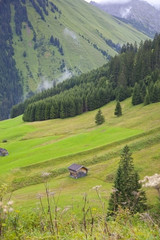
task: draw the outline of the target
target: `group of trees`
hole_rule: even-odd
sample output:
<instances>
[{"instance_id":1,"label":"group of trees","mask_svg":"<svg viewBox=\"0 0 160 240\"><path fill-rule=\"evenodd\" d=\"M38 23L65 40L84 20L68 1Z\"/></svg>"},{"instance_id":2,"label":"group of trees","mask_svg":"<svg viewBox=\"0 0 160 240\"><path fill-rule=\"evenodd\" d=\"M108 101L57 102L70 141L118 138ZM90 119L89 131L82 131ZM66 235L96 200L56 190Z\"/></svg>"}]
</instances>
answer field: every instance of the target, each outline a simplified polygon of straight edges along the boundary
<instances>
[{"instance_id":1,"label":"group of trees","mask_svg":"<svg viewBox=\"0 0 160 240\"><path fill-rule=\"evenodd\" d=\"M64 118L77 115L87 111L94 110L115 99L119 102L131 96L132 94L132 104L135 105L143 102L147 104L160 101L160 71L158 67L160 64L160 35L155 35L154 41L147 40L143 43L141 43L138 49L136 42L134 45L128 43L122 47L120 54L112 58L109 63L98 69L82 75L66 80L65 83L61 83L50 90L45 91L27 100L22 104L15 106L12 110L12 118L24 112L24 120L29 121L42 120L54 118ZM114 115L121 116L121 110L118 105ZM52 35L49 41L53 44L59 42ZM47 117L45 117L45 112L48 111ZM37 111L42 113L37 115ZM32 117L28 115L32 112Z\"/></svg>"},{"instance_id":2,"label":"group of trees","mask_svg":"<svg viewBox=\"0 0 160 240\"><path fill-rule=\"evenodd\" d=\"M108 74L109 72L110 80L116 85L123 86L123 90L125 90L126 86L133 88L133 96L132 101L133 105L140 104L138 103L143 103L147 104L160 101L160 73L159 69L160 61L160 35L156 34L153 41L151 40L147 40L143 43L142 41L138 49L136 44L133 45L131 44L124 45L121 50L121 55L113 57L109 63L109 69ZM121 95L118 99L121 100ZM122 95L123 98L123 92Z\"/></svg>"},{"instance_id":3,"label":"group of trees","mask_svg":"<svg viewBox=\"0 0 160 240\"><path fill-rule=\"evenodd\" d=\"M46 98L42 100L29 104L25 110L23 117L24 121L37 121L51 119L72 117L80 114L84 112L93 110L99 108L111 100L115 99L114 90L102 80L101 82L102 86L100 87L98 83L97 87L93 82L88 83L86 89L86 84L82 84L79 86L74 86L73 88L64 91L52 97Z\"/></svg>"},{"instance_id":4,"label":"group of trees","mask_svg":"<svg viewBox=\"0 0 160 240\"><path fill-rule=\"evenodd\" d=\"M101 109L99 109L95 117L95 121L96 125L100 125L104 123L105 122L105 118L103 114L102 113ZM115 109L114 114L115 115L118 117L120 117L122 114L122 109L119 101L117 101Z\"/></svg>"},{"instance_id":5,"label":"group of trees","mask_svg":"<svg viewBox=\"0 0 160 240\"><path fill-rule=\"evenodd\" d=\"M63 49L61 44L60 43L59 39L58 38L54 38L53 35L50 37L50 43L54 45L53 46L57 47L58 49L58 50L63 57L64 54Z\"/></svg>"}]
</instances>

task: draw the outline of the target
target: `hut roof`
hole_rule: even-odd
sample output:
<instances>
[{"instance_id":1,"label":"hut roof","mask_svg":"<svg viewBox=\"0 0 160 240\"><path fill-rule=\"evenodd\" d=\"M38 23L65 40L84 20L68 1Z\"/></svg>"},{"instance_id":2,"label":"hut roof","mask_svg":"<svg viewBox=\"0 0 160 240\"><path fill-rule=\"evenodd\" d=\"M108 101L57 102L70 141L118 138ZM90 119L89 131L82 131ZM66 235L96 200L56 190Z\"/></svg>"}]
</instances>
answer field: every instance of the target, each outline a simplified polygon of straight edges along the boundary
<instances>
[{"instance_id":1,"label":"hut roof","mask_svg":"<svg viewBox=\"0 0 160 240\"><path fill-rule=\"evenodd\" d=\"M68 167L68 169L73 171L77 172L79 169L84 168L87 170L89 170L87 168L81 165L77 164L72 164L72 165Z\"/></svg>"},{"instance_id":2,"label":"hut roof","mask_svg":"<svg viewBox=\"0 0 160 240\"><path fill-rule=\"evenodd\" d=\"M0 148L0 156L4 156L8 155L8 151L6 149Z\"/></svg>"}]
</instances>

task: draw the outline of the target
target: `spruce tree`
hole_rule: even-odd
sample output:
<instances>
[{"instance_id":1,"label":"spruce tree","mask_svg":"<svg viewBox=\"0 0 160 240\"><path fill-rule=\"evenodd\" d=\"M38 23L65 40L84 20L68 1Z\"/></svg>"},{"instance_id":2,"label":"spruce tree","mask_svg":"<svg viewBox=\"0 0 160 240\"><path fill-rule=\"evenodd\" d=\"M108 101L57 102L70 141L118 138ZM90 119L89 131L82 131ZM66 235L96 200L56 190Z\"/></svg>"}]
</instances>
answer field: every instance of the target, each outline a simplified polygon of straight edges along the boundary
<instances>
[{"instance_id":1,"label":"spruce tree","mask_svg":"<svg viewBox=\"0 0 160 240\"><path fill-rule=\"evenodd\" d=\"M122 151L121 158L119 165L114 183L114 189L110 197L108 211L109 209L109 214L112 215L117 211L120 205L123 209L128 208L132 213L145 211L146 207L146 199L145 192L141 190L141 185L139 182L139 178L138 173L134 170L133 159L132 159L130 150L128 146L125 146Z\"/></svg>"},{"instance_id":2,"label":"spruce tree","mask_svg":"<svg viewBox=\"0 0 160 240\"><path fill-rule=\"evenodd\" d=\"M101 110L99 108L98 112L95 117L95 123L98 125L100 125L104 123L105 121L105 119L103 115L102 114Z\"/></svg>"},{"instance_id":3,"label":"spruce tree","mask_svg":"<svg viewBox=\"0 0 160 240\"><path fill-rule=\"evenodd\" d=\"M118 117L122 115L122 109L119 101L117 101L117 102L114 114Z\"/></svg>"},{"instance_id":4,"label":"spruce tree","mask_svg":"<svg viewBox=\"0 0 160 240\"><path fill-rule=\"evenodd\" d=\"M132 103L133 105L137 105L143 102L142 98L141 93L140 85L137 83L136 83L133 90Z\"/></svg>"}]
</instances>

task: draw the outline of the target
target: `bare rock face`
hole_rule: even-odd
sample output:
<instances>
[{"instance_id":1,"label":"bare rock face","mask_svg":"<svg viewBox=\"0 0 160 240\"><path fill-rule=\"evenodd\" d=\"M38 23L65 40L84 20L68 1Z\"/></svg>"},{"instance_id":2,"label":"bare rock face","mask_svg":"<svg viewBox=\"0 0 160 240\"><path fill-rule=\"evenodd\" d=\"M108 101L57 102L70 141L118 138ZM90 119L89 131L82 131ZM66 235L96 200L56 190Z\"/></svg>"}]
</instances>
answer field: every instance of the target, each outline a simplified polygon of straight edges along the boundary
<instances>
[{"instance_id":1,"label":"bare rock face","mask_svg":"<svg viewBox=\"0 0 160 240\"><path fill-rule=\"evenodd\" d=\"M125 22L130 24L138 30L145 33L146 34L151 37L153 37L156 33L160 32L160 10L151 5L147 2L140 0L131 0L125 3L96 3L93 1L89 2L92 4L111 15L112 15L119 18Z\"/></svg>"},{"instance_id":2,"label":"bare rock face","mask_svg":"<svg viewBox=\"0 0 160 240\"><path fill-rule=\"evenodd\" d=\"M9 154L7 150L2 148L0 148L0 156L3 156L1 157L6 156Z\"/></svg>"}]
</instances>

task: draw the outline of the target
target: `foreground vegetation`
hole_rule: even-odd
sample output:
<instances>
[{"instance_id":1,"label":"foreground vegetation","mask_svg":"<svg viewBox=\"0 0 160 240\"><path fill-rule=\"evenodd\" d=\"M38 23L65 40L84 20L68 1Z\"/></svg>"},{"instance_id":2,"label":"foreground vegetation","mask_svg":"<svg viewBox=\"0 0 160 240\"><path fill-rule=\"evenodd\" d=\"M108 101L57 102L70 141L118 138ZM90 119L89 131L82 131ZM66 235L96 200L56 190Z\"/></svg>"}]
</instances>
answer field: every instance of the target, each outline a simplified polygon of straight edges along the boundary
<instances>
[{"instance_id":1,"label":"foreground vegetation","mask_svg":"<svg viewBox=\"0 0 160 240\"><path fill-rule=\"evenodd\" d=\"M104 201L101 195L101 186L99 185L92 188L94 195L94 199L85 193L81 197L81 207L77 205L74 201L62 208L59 207L59 201L61 196L50 190L48 181L49 173L43 173L43 175L45 194L37 194L37 206L30 210L14 208L14 203L11 199L11 194L8 202L4 196L7 187L2 184L0 191L1 202L0 203L0 238L7 240L15 240L24 239L28 240L45 239L47 240L52 239L71 240L69 239L77 240L81 239L98 240L106 239L111 240L116 240L120 239L127 240L131 239L142 240L144 239L149 240L153 239L154 240L159 239L160 229L160 220L159 216L160 212L160 205L159 201L152 211L147 210L143 213L137 213L135 214L127 208L121 207L117 208L116 213L114 213L114 217L108 216L106 205L106 201ZM98 207L96 209L94 202L96 200ZM77 214L77 207L79 215Z\"/></svg>"}]
</instances>

